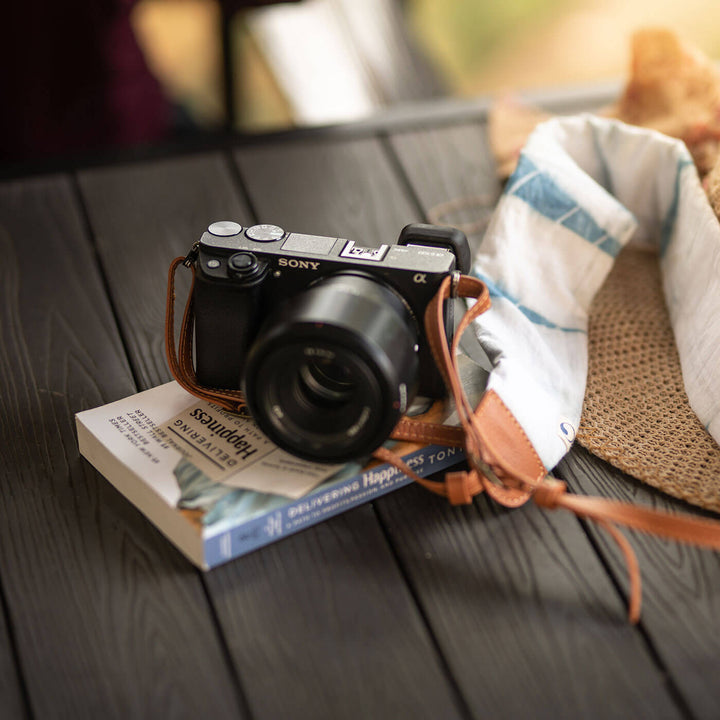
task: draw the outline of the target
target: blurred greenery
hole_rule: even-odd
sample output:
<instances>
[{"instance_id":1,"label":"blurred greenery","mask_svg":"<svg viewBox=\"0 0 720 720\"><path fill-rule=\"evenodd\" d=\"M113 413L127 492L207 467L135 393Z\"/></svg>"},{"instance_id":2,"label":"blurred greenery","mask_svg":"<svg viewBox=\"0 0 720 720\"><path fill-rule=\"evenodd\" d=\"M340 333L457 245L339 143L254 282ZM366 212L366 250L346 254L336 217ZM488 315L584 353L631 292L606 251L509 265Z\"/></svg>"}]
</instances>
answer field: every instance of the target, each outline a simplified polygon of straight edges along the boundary
<instances>
[{"instance_id":1,"label":"blurred greenery","mask_svg":"<svg viewBox=\"0 0 720 720\"><path fill-rule=\"evenodd\" d=\"M587 84L605 80L617 80L627 76L631 36L636 29L650 25L668 27L710 57L720 57L720 2L714 0L521 0L387 0L402 5L411 31L435 68L445 79L449 94L473 97L551 86ZM219 12L217 3L206 0L140 0L133 9L133 23L151 67L172 97L202 126L223 122L222 73L218 28ZM231 33L235 50L239 120L242 128L269 128L287 126L293 122L293 109L261 45L244 24L245 13L237 13ZM290 12L303 6L323 5L322 0L307 0L285 9L279 4L272 12ZM323 83L323 72L318 72L313 81ZM367 12L372 12L375 3L366 3ZM364 0L342 0L362 5ZM337 70L329 63L328 75ZM262 8L246 14L266 12Z\"/></svg>"},{"instance_id":2,"label":"blurred greenery","mask_svg":"<svg viewBox=\"0 0 720 720\"><path fill-rule=\"evenodd\" d=\"M452 87L462 90L466 79L479 71L487 58L498 48L504 45L509 38L535 25L548 23L570 7L578 5L578 0L442 0L409 0L406 5L408 18L414 31L445 73Z\"/></svg>"}]
</instances>

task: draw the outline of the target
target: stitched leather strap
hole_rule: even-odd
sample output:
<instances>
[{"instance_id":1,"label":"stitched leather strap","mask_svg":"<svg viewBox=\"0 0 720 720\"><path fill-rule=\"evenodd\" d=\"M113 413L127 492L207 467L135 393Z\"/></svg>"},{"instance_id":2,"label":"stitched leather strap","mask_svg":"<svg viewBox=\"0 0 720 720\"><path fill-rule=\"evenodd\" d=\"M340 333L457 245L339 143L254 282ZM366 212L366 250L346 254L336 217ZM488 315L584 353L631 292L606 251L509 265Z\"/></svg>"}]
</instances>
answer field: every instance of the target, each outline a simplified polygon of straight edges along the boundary
<instances>
[{"instance_id":1,"label":"stitched leather strap","mask_svg":"<svg viewBox=\"0 0 720 720\"><path fill-rule=\"evenodd\" d=\"M243 393L236 389L220 389L203 386L198 382L193 363L193 333L194 329L193 296L195 272L193 267L185 257L177 257L172 262L169 269L166 308L165 337L166 354L172 375L181 386L192 394L202 399L210 401L231 412L242 412L246 406ZM176 352L174 328L175 322L175 279L177 271L180 266L188 267L192 273L192 282L188 296L180 330L179 346Z\"/></svg>"},{"instance_id":2,"label":"stitched leather strap","mask_svg":"<svg viewBox=\"0 0 720 720\"><path fill-rule=\"evenodd\" d=\"M458 287L458 295L477 298L475 305L462 318L451 345L445 336L442 304L450 295L449 280L445 282L427 310L426 331L436 362L441 370L449 392L455 402L461 422L467 459L471 470L447 473L442 481L420 478L409 468L396 462L393 453L381 448L375 456L393 464L428 489L446 497L453 504L469 503L474 495L484 491L495 500L509 507L518 507L531 498L536 504L547 509L566 509L581 517L593 520L610 534L623 554L628 570L630 586L627 615L633 624L639 621L641 606L641 578L637 558L627 538L617 529L617 525L703 547L720 550L720 522L689 516L677 515L601 498L568 494L566 484L548 476L536 452L521 427L497 394L492 391L486 392L476 410L470 407L460 381L456 358L460 338L476 317L489 308L489 300L480 281L464 277ZM395 434L402 438L406 423Z\"/></svg>"},{"instance_id":3,"label":"stitched leather strap","mask_svg":"<svg viewBox=\"0 0 720 720\"><path fill-rule=\"evenodd\" d=\"M641 605L641 579L637 559L631 545L615 526L621 525L643 532L720 551L720 522L690 516L676 515L602 498L569 494L564 483L548 476L540 459L519 423L494 391L487 391L476 409L470 406L460 381L456 358L460 337L478 316L491 306L487 287L476 278L462 276L454 289L450 277L446 278L425 314L426 335L436 362L456 407L461 423L459 427L451 427L403 417L392 433L393 438L425 443L434 443L464 447L470 470L448 472L442 480L421 478L395 453L381 446L373 455L384 462L389 462L427 489L446 498L453 504L468 504L478 493L485 492L494 500L508 507L519 507L531 499L538 505L547 509L566 509L580 517L591 519L606 530L618 545L626 560L630 582L628 611L630 622L638 622ZM246 407L240 390L203 387L198 383L192 360L193 325L193 293L191 287L182 322L177 353L174 333L175 275L181 264L194 269L189 258L178 257L170 265L166 314L166 350L171 371L177 382L194 395L236 412ZM446 338L443 306L455 289L458 296L475 299L475 303L462 318L452 343Z\"/></svg>"},{"instance_id":4,"label":"stitched leather strap","mask_svg":"<svg viewBox=\"0 0 720 720\"><path fill-rule=\"evenodd\" d=\"M456 445L458 432L473 472L449 474L445 479L425 487L454 501L469 502L469 498L484 490L495 500L508 507L517 507L525 503L532 495L532 488L540 482L547 472L521 427L496 393L490 391L485 393L477 409L471 408L463 389L457 364L458 344L463 333L477 317L489 309L491 303L487 287L478 279L463 275L454 289L452 277L446 278L426 310L425 319L425 332L434 358L456 407L461 426L452 430L452 439ZM444 329L444 303L451 298L451 294L476 300L458 324L453 341L449 345ZM394 430L392 438L416 440L420 434L425 441L443 443L443 434L421 421L406 418Z\"/></svg>"}]
</instances>

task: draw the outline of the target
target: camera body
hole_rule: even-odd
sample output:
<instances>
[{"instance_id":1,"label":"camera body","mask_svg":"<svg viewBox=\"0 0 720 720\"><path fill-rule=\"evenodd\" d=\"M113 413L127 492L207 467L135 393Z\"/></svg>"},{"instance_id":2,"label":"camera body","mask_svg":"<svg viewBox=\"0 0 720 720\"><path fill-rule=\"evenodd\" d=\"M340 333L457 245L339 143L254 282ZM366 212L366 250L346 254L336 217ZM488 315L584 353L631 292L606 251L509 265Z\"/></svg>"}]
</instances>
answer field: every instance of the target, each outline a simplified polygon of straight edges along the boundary
<instances>
[{"instance_id":1,"label":"camera body","mask_svg":"<svg viewBox=\"0 0 720 720\"><path fill-rule=\"evenodd\" d=\"M196 374L200 383L209 387L244 390L251 413L263 431L284 449L315 460L342 461L371 451L384 441L415 395L437 398L446 394L426 339L423 321L425 309L448 274L469 269L470 260L466 237L457 229L418 224L406 226L396 243L364 248L347 239L288 232L275 225L256 225L245 229L232 221L213 222L199 240L194 293ZM448 336L452 336L452 303L446 303L444 312ZM369 425L379 425L373 433Z\"/></svg>"}]
</instances>

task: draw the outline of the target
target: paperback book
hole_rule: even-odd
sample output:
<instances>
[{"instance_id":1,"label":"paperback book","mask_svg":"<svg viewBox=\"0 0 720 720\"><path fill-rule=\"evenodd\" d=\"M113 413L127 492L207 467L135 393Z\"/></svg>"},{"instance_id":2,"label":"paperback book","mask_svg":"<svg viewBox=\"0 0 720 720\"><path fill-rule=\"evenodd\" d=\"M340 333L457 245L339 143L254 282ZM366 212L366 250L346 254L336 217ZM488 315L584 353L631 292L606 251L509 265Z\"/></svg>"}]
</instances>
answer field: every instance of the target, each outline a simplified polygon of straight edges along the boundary
<instances>
[{"instance_id":1,"label":"paperback book","mask_svg":"<svg viewBox=\"0 0 720 720\"><path fill-rule=\"evenodd\" d=\"M189 394L174 381L112 403L75 415L80 453L176 545L197 566L205 570L245 554L410 483L410 479L395 467L375 461L365 464L326 465L298 459L273 445L249 418L237 416ZM462 449L396 442L392 447L420 476L428 476L463 461Z\"/></svg>"}]
</instances>

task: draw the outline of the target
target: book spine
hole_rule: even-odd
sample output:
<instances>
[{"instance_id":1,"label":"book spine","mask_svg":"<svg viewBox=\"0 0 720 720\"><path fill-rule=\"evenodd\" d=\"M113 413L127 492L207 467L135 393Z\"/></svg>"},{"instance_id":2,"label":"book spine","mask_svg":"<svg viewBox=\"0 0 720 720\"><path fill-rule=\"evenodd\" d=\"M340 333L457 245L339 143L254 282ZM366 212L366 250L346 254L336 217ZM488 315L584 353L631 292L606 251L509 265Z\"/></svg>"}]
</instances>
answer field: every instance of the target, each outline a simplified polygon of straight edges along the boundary
<instances>
[{"instance_id":1,"label":"book spine","mask_svg":"<svg viewBox=\"0 0 720 720\"><path fill-rule=\"evenodd\" d=\"M336 485L321 489L286 505L204 539L205 566L210 568L240 556L311 526L412 482L409 477L390 464L383 464L362 472ZM404 461L420 476L431 475L460 462L464 457L462 449L435 445L424 447L404 457Z\"/></svg>"}]
</instances>

